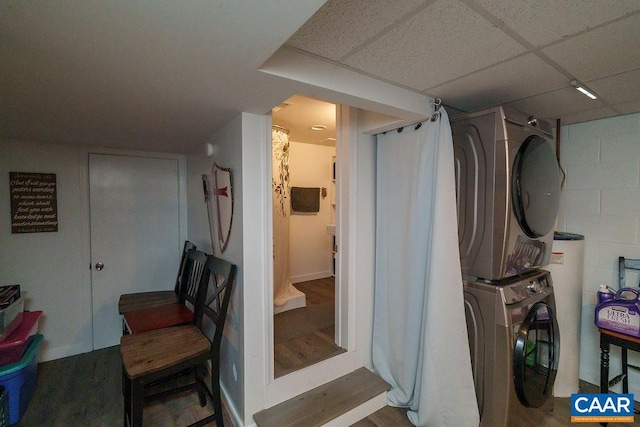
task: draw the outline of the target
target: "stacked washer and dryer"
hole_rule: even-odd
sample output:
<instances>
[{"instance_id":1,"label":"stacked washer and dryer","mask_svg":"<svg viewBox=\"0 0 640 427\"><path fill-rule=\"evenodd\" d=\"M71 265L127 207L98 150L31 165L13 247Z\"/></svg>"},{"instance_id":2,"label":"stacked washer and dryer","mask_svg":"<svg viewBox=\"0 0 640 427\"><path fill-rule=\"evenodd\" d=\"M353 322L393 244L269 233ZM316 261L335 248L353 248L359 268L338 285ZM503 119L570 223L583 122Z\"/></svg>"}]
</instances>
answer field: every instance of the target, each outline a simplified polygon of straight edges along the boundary
<instances>
[{"instance_id":1,"label":"stacked washer and dryer","mask_svg":"<svg viewBox=\"0 0 640 427\"><path fill-rule=\"evenodd\" d=\"M552 393L559 357L559 336L552 282L549 272L539 268L548 264L552 247L553 235L559 203L561 177L553 146L552 128L548 123L504 106L451 118L456 168L459 239L464 288L465 307L473 373L482 426L537 426L552 403Z\"/></svg>"}]
</instances>

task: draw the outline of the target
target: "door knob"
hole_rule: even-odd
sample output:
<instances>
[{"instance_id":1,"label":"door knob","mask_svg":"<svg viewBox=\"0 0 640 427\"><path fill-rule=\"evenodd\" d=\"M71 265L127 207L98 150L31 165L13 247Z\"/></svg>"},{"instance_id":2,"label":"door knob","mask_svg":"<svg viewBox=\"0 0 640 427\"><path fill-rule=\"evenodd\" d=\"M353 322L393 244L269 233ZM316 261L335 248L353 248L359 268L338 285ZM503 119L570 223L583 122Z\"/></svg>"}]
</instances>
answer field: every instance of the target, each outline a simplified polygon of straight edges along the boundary
<instances>
[{"instance_id":1,"label":"door knob","mask_svg":"<svg viewBox=\"0 0 640 427\"><path fill-rule=\"evenodd\" d=\"M95 269L98 271L100 271L104 268L104 264L101 262L97 262L95 265Z\"/></svg>"}]
</instances>

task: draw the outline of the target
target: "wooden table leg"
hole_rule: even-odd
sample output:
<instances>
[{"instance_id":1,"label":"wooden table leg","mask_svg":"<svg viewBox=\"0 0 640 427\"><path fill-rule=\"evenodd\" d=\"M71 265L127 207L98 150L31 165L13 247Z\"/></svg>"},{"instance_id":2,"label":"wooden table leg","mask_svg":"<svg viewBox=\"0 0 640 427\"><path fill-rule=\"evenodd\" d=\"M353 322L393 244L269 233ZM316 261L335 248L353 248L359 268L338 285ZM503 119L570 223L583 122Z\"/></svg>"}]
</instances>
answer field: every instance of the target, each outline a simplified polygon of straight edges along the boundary
<instances>
[{"instance_id":1,"label":"wooden table leg","mask_svg":"<svg viewBox=\"0 0 640 427\"><path fill-rule=\"evenodd\" d=\"M600 393L605 394L609 393L608 392L609 362L609 358L610 346L609 342L603 334L601 334L600 341L601 356L600 359Z\"/></svg>"},{"instance_id":2,"label":"wooden table leg","mask_svg":"<svg viewBox=\"0 0 640 427\"><path fill-rule=\"evenodd\" d=\"M627 348L623 346L622 348L621 346L621 353L622 373L623 377L622 381L623 383L623 393L626 394L628 393L628 365L627 352Z\"/></svg>"},{"instance_id":3,"label":"wooden table leg","mask_svg":"<svg viewBox=\"0 0 640 427\"><path fill-rule=\"evenodd\" d=\"M600 336L600 347L601 351L600 366L600 393L604 394L608 394L609 361L610 345L609 339L601 333ZM609 423L599 423L603 426L607 426Z\"/></svg>"}]
</instances>

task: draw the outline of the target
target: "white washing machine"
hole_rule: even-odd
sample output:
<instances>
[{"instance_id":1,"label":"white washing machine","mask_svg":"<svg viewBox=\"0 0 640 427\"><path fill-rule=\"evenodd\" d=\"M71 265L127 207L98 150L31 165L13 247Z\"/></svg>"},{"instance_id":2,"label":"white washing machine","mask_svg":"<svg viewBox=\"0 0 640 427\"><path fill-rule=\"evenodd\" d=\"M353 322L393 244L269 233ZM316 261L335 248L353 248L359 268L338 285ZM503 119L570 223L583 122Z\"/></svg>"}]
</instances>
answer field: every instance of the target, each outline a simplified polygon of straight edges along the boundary
<instances>
[{"instance_id":1,"label":"white washing machine","mask_svg":"<svg viewBox=\"0 0 640 427\"><path fill-rule=\"evenodd\" d=\"M553 146L552 128L550 124L518 111L502 107L498 107L456 117L451 120L455 157L459 242L463 275L469 278L478 278L494 281L517 275L548 264L553 240L553 233L559 205L561 177Z\"/></svg>"},{"instance_id":2,"label":"white washing machine","mask_svg":"<svg viewBox=\"0 0 640 427\"><path fill-rule=\"evenodd\" d=\"M473 374L482 426L490 427L505 426L539 426L553 404L552 391L557 371L560 340L550 273L544 270L534 270L522 275L494 282L464 280L464 298Z\"/></svg>"}]
</instances>

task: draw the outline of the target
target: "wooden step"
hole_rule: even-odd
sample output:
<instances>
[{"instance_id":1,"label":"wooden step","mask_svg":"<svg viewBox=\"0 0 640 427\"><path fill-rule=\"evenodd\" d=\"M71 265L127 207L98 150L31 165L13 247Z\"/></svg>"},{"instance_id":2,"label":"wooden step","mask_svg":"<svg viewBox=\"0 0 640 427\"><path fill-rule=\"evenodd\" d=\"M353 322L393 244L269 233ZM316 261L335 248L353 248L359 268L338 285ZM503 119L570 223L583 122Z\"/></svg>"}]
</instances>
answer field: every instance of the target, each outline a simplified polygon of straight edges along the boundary
<instances>
[{"instance_id":1,"label":"wooden step","mask_svg":"<svg viewBox=\"0 0 640 427\"><path fill-rule=\"evenodd\" d=\"M380 405L384 406L386 401L386 392L391 387L386 382L364 367L358 369L353 372L279 404L255 414L254 419L258 427L306 427L323 426L337 419L352 410L377 399L376 406L371 408L371 412L377 410ZM370 415L366 413L362 417ZM354 422L361 418L355 418Z\"/></svg>"}]
</instances>

